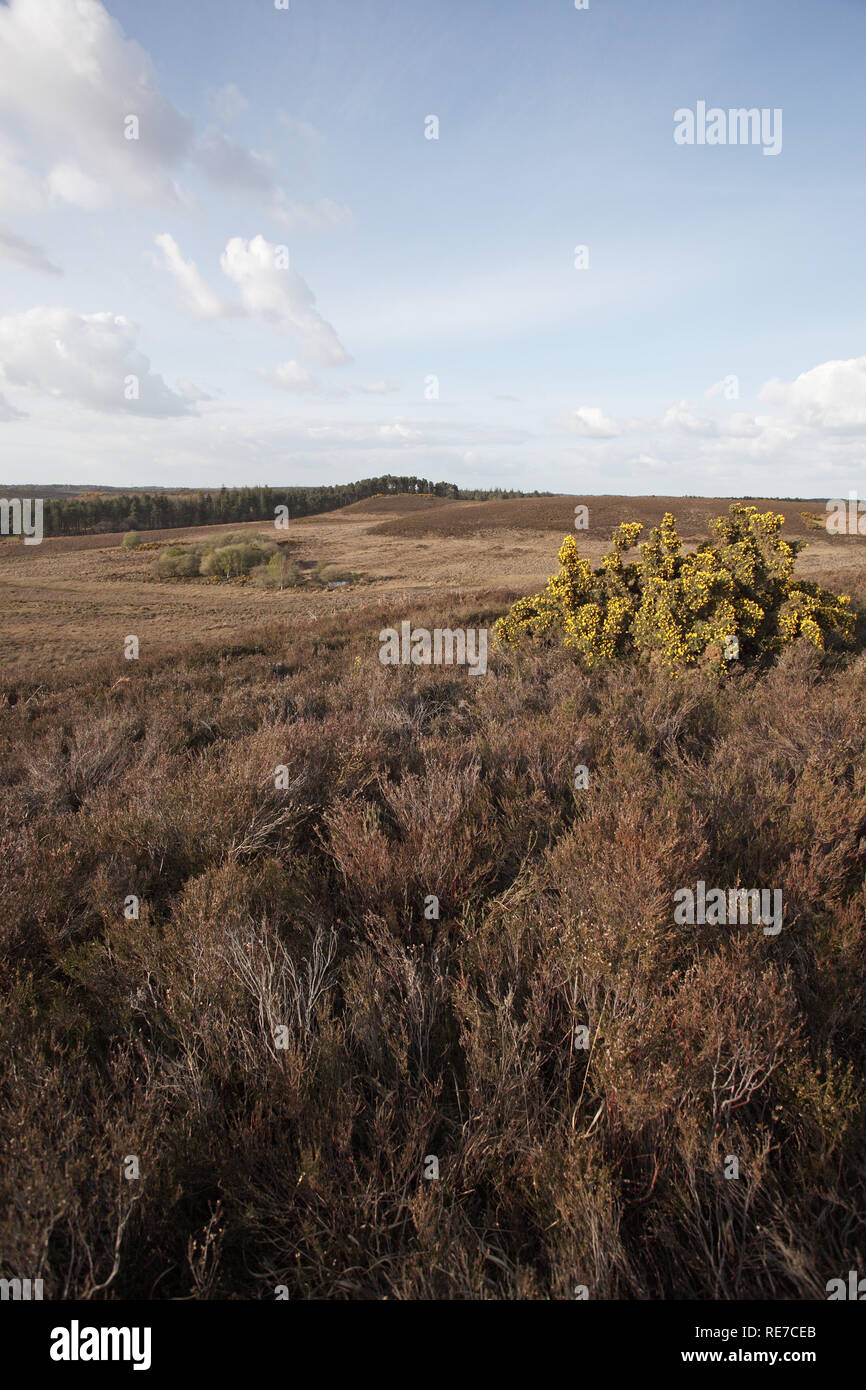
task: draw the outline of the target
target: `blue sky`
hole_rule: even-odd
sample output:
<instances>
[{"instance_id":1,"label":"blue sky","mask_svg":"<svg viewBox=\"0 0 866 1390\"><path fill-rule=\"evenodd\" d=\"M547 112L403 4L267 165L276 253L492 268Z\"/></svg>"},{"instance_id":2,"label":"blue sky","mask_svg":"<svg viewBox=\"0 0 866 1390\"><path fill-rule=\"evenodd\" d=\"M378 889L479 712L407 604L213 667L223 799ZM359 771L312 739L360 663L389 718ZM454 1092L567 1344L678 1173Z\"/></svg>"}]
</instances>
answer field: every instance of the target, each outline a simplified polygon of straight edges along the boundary
<instances>
[{"instance_id":1,"label":"blue sky","mask_svg":"<svg viewBox=\"0 0 866 1390\"><path fill-rule=\"evenodd\" d=\"M866 3L726 3L545 0L535 3L291 0L288 12L268 0L107 0L0 0L0 476L8 481L183 485L341 481L383 472L412 473L471 485L594 492L841 496L860 486L866 430L866 355L863 275ZM707 108L781 111L781 150L767 155L760 144L676 144L675 111ZM424 138L428 116L438 118L438 139ZM575 268L575 247L587 247L588 267Z\"/></svg>"}]
</instances>

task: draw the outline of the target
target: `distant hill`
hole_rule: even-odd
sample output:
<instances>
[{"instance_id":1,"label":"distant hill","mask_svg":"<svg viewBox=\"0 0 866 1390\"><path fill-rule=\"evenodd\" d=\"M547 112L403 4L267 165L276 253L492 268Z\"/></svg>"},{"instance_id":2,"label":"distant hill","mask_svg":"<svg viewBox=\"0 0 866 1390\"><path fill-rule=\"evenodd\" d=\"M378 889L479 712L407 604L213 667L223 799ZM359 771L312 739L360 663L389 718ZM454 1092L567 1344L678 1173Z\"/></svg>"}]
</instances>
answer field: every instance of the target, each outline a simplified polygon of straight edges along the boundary
<instances>
[{"instance_id":1,"label":"distant hill","mask_svg":"<svg viewBox=\"0 0 866 1390\"><path fill-rule=\"evenodd\" d=\"M824 514L825 500L804 499L593 496L586 494L514 498L476 503L462 500L446 501L436 507L393 507L397 514L372 527L372 535L411 537L448 537L506 530L547 531L560 536L572 531L576 505L583 504L588 508L588 530L574 534L606 539L623 520L638 520L647 528L658 525L667 511L675 515L681 537L689 542L708 538L708 521L727 512L732 500L744 501L762 511L782 511L786 519L784 534L794 537L806 536L811 530L802 512ZM372 499L362 506L375 513ZM381 500L395 505L402 499L392 498Z\"/></svg>"}]
</instances>

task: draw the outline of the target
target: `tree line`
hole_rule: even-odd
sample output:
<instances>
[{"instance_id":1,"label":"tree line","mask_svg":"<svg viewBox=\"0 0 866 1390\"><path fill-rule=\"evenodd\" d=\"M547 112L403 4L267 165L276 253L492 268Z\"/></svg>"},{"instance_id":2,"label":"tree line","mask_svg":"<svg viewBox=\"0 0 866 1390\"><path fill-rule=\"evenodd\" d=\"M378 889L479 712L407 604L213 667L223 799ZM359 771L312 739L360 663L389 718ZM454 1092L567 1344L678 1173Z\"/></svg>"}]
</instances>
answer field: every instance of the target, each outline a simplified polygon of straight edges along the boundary
<instances>
[{"instance_id":1,"label":"tree line","mask_svg":"<svg viewBox=\"0 0 866 1390\"><path fill-rule=\"evenodd\" d=\"M424 494L451 499L484 500L544 495L534 491L463 489L452 483L431 481L413 476L385 475L344 484L276 488L264 486L176 492L95 493L63 498L46 498L44 505L44 534L49 536L70 535L136 530L140 531L213 524L226 524L273 519L277 506L287 506L292 518L327 512L376 495L401 494Z\"/></svg>"}]
</instances>

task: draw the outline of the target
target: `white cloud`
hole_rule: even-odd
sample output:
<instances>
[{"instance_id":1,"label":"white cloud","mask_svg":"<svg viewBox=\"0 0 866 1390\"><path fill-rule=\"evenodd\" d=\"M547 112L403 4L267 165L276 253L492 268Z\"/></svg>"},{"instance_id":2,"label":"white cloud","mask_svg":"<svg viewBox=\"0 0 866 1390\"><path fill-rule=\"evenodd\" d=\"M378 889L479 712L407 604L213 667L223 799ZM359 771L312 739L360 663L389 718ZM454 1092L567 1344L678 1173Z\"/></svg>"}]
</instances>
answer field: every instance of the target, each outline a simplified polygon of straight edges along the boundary
<instances>
[{"instance_id":1,"label":"white cloud","mask_svg":"<svg viewBox=\"0 0 866 1390\"><path fill-rule=\"evenodd\" d=\"M853 359L828 361L801 374L790 384L775 378L767 382L760 391L759 398L767 403L787 406L793 414L807 425L829 431L854 431L866 428L866 356Z\"/></svg>"},{"instance_id":2,"label":"white cloud","mask_svg":"<svg viewBox=\"0 0 866 1390\"><path fill-rule=\"evenodd\" d=\"M764 429L774 423L766 417L756 417L744 412L734 412L722 422L722 432L736 438L750 438L759 436Z\"/></svg>"},{"instance_id":3,"label":"white cloud","mask_svg":"<svg viewBox=\"0 0 866 1390\"><path fill-rule=\"evenodd\" d=\"M195 319L212 319L234 315L247 315L262 319L296 335L305 354L321 365L330 366L342 365L351 361L331 325L324 320L315 307L315 296L302 278L290 269L287 248L267 241L260 234L249 241L239 237L230 239L220 259L222 273L239 287L240 302L224 301L211 287L193 260L184 258L176 241L166 232L154 238L163 254L164 264L183 289L182 309Z\"/></svg>"},{"instance_id":4,"label":"white cloud","mask_svg":"<svg viewBox=\"0 0 866 1390\"><path fill-rule=\"evenodd\" d=\"M223 273L238 285L243 305L248 313L293 330L297 335L305 353L320 364L330 366L341 365L351 361L332 326L315 309L315 297L304 280L293 271L281 265L279 254L281 249L259 235L248 241L237 236L228 242L220 260Z\"/></svg>"},{"instance_id":5,"label":"white cloud","mask_svg":"<svg viewBox=\"0 0 866 1390\"><path fill-rule=\"evenodd\" d=\"M718 426L716 421L710 417L698 415L690 404L683 400L678 403L669 407L661 419L660 428L664 430L675 430L691 435L706 437L718 434Z\"/></svg>"},{"instance_id":6,"label":"white cloud","mask_svg":"<svg viewBox=\"0 0 866 1390\"><path fill-rule=\"evenodd\" d=\"M561 422L566 429L582 438L599 439L614 438L625 432L626 426L607 416L597 407L582 407L577 410L565 413L561 418Z\"/></svg>"},{"instance_id":7,"label":"white cloud","mask_svg":"<svg viewBox=\"0 0 866 1390\"><path fill-rule=\"evenodd\" d=\"M58 275L62 273L58 267L48 260L43 251L38 245L29 242L13 233L8 229L0 225L0 258L22 268L45 272Z\"/></svg>"},{"instance_id":8,"label":"white cloud","mask_svg":"<svg viewBox=\"0 0 866 1390\"><path fill-rule=\"evenodd\" d=\"M51 201L93 210L120 202L162 204L186 201L175 179L188 160L223 191L275 199L274 214L291 227L317 229L349 225L352 213L325 199L313 204L288 203L282 190L276 187L269 160L212 128L205 131L194 147L194 123L161 92L149 54L139 43L129 38L99 0L14 0L0 6L0 116L6 116L8 129L0 149L0 202L6 211L36 212ZM223 123L233 120L248 104L235 84L227 83L210 100ZM297 144L308 147L319 138L311 126L295 122Z\"/></svg>"},{"instance_id":9,"label":"white cloud","mask_svg":"<svg viewBox=\"0 0 866 1390\"><path fill-rule=\"evenodd\" d=\"M51 203L67 203L86 210L94 210L105 206L112 201L112 190L110 182L98 179L83 170L77 162L70 160L55 165L48 173L45 182L45 187Z\"/></svg>"},{"instance_id":10,"label":"white cloud","mask_svg":"<svg viewBox=\"0 0 866 1390\"><path fill-rule=\"evenodd\" d=\"M174 200L179 196L170 171L186 157L192 134L192 123L160 92L148 53L137 43L126 38L121 27L97 0L14 0L0 8L0 112L10 117L20 135L18 147L13 148L13 162L25 154L42 168L43 190L54 198L90 208L116 197L134 201ZM125 138L126 117L138 117L139 139ZM19 186L18 193L32 196L33 189Z\"/></svg>"},{"instance_id":11,"label":"white cloud","mask_svg":"<svg viewBox=\"0 0 866 1390\"><path fill-rule=\"evenodd\" d=\"M160 417L184 415L192 408L184 398L169 389L162 377L151 373L149 359L137 349L135 328L127 319L109 313L79 314L67 309L37 307L20 314L0 318L0 374L8 384L26 388L54 397L74 401L94 410Z\"/></svg>"},{"instance_id":12,"label":"white cloud","mask_svg":"<svg viewBox=\"0 0 866 1390\"><path fill-rule=\"evenodd\" d=\"M193 260L184 258L175 239L168 232L155 236L155 242L162 252L164 265L174 277L183 291L181 306L191 317L201 320L225 317L232 313L242 312L239 306L233 306L222 300L202 276Z\"/></svg>"}]
</instances>

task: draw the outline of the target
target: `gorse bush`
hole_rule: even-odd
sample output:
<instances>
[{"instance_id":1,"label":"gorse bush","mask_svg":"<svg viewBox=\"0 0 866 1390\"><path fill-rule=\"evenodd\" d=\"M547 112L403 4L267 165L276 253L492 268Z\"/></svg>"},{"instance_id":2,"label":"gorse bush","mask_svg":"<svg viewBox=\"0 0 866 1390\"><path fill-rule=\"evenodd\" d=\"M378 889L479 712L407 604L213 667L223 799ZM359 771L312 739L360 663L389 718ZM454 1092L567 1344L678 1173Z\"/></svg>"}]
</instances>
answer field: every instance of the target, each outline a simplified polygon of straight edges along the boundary
<instances>
[{"instance_id":1,"label":"gorse bush","mask_svg":"<svg viewBox=\"0 0 866 1390\"><path fill-rule=\"evenodd\" d=\"M635 547L643 528L641 522L622 523L612 535L612 548L596 570L580 555L574 536L565 537L558 555L561 568L540 594L518 600L496 625L497 640L504 645L516 643L526 634L557 639L562 646L578 652L587 668L634 654L658 660L673 673L697 663L727 669L732 658L748 659L776 654L802 636L822 652L830 639L850 643L855 625L848 595L836 595L794 575L796 557L804 542L784 540L780 533L785 516L734 502L728 514L710 522L713 540L684 555L673 515L668 513L639 548L640 559L626 562L624 554Z\"/></svg>"}]
</instances>

